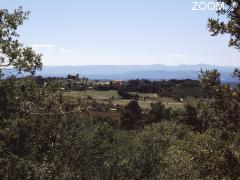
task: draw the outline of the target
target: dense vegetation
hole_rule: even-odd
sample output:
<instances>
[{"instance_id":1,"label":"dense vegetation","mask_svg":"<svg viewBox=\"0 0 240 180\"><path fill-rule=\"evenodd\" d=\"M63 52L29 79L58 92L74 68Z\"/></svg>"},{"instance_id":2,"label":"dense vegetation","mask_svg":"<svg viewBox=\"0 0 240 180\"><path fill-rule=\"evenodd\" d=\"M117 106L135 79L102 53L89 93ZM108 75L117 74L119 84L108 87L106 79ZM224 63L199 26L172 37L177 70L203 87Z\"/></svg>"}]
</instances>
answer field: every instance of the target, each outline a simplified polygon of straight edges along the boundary
<instances>
[{"instance_id":1,"label":"dense vegetation","mask_svg":"<svg viewBox=\"0 0 240 180\"><path fill-rule=\"evenodd\" d=\"M32 76L20 79L13 77L0 81L0 175L1 179L109 179L240 179L240 86L233 88L221 82L219 73L215 70L200 73L200 83L202 98L187 102L184 108L178 110L165 108L162 103L152 104L150 113L144 114L136 101L131 101L121 112L121 122L116 125L111 124L111 120L102 118L84 118L80 116L81 103L80 99L71 99L64 96L55 81L51 81L47 85L39 83ZM33 72L37 68L42 68L38 58L33 62L32 58L35 53L31 50L31 56L27 53L22 54L25 58L18 61L14 55L7 55L12 50L11 41L5 40L6 34L12 37L8 33L16 30L18 25L22 24L22 19L26 19L26 14L19 8L12 14L5 10L0 12L2 19L0 26L1 54L5 55L6 59L2 59L1 64L5 65L9 64L21 70ZM240 80L240 73L237 69L233 75Z\"/></svg>"},{"instance_id":2,"label":"dense vegetation","mask_svg":"<svg viewBox=\"0 0 240 180\"><path fill-rule=\"evenodd\" d=\"M186 79L184 80L178 80L174 79L170 80L166 80L152 81L143 79L139 79L126 81L121 85L112 83L114 81L104 81L110 84L101 85L97 84L93 85L89 85L88 82L92 82L90 80L84 81L86 80L70 80L66 78L56 78L36 76L36 81L40 84L48 83L54 81L58 82L61 87L67 90L72 91L83 91L88 89L91 87L98 91L102 91L117 90L119 95L125 99L136 99L140 98L136 95L129 94L128 92L151 93L157 94L161 97L169 97L177 99L192 97L196 98L201 96L200 89L200 82L197 80Z\"/></svg>"},{"instance_id":3,"label":"dense vegetation","mask_svg":"<svg viewBox=\"0 0 240 180\"><path fill-rule=\"evenodd\" d=\"M155 93L162 97L169 97L177 99L189 97L200 97L200 82L197 80L186 79L184 80L178 80L174 79L170 80L165 80L153 81L142 79L135 79L137 80L133 80L125 81L122 85L116 84L114 84L111 80L108 85L95 85L94 88L95 90L102 91L117 90L119 95L125 99L135 99L139 98L135 95L132 95L127 92L153 93ZM80 85L75 82L77 81L67 81L66 79L62 79L58 78L58 81L62 82L62 87L63 87L68 90L76 91L80 91L88 89L88 85L86 84L82 84ZM44 78L38 77L39 80L43 81L48 82L49 78Z\"/></svg>"},{"instance_id":4,"label":"dense vegetation","mask_svg":"<svg viewBox=\"0 0 240 180\"><path fill-rule=\"evenodd\" d=\"M59 90L54 89L54 85L43 87L38 86L33 78L18 79L12 78L1 81L0 91L1 95L0 104L1 147L0 176L4 179L57 179L61 178L66 179L138 179L151 178L163 179L214 178L218 179L227 178L235 179L240 176L240 159L239 155L240 137L239 131L240 123L240 88L232 89L226 85L222 86L214 72L203 72L201 79L202 88L207 98L186 105L183 110L168 110L161 104L152 104L152 110L148 117L148 122L141 114L141 110L136 101L131 102L122 113L121 124L118 126L110 124L108 119L83 119L78 115L79 102L64 98Z\"/></svg>"},{"instance_id":5,"label":"dense vegetation","mask_svg":"<svg viewBox=\"0 0 240 180\"><path fill-rule=\"evenodd\" d=\"M166 80L158 81L152 81L154 82L147 80L132 80L128 81L125 87L125 91L129 91L147 93L156 93L163 97L171 97L181 99L179 98L194 97L199 97L200 95L200 82L196 80L192 80L188 79L184 80L176 80L172 79L174 80L164 81Z\"/></svg>"}]
</instances>

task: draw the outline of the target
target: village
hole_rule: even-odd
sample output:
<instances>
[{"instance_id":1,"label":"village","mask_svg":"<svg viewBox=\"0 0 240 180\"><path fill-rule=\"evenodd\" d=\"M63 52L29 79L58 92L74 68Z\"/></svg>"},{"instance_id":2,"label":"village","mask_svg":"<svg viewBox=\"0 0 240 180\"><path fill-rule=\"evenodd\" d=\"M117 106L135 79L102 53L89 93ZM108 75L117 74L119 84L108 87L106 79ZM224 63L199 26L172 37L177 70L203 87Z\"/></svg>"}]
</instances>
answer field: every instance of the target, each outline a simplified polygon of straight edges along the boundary
<instances>
[{"instance_id":1,"label":"village","mask_svg":"<svg viewBox=\"0 0 240 180\"><path fill-rule=\"evenodd\" d=\"M64 95L69 97L76 98L81 98L85 104L85 110L97 112L95 111L106 111L117 112L126 105L132 100L137 100L140 106L144 111L148 112L151 108L151 104L160 102L164 103L166 107L177 108L181 108L183 103L183 98L178 99L170 97L165 96L161 96L155 92L143 92L136 90L135 91L128 88L130 81L114 80L110 81L106 80L104 81L94 80L90 80L85 77L80 77L78 73L77 75L68 75L66 79L62 81L62 90L64 91Z\"/></svg>"}]
</instances>

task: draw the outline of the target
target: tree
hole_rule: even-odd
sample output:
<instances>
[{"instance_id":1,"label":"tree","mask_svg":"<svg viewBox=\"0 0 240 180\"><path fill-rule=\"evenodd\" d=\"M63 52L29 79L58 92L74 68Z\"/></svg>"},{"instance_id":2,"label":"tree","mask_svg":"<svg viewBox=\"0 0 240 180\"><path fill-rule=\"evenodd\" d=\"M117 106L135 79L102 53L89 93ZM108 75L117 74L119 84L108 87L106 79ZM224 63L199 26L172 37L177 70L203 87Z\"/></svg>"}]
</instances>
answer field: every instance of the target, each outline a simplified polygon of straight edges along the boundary
<instances>
[{"instance_id":1,"label":"tree","mask_svg":"<svg viewBox=\"0 0 240 180\"><path fill-rule=\"evenodd\" d=\"M134 94L128 93L124 87L120 87L119 89L118 87L118 95L124 99L131 99L138 100L139 99L139 95L138 94Z\"/></svg>"},{"instance_id":2,"label":"tree","mask_svg":"<svg viewBox=\"0 0 240 180\"><path fill-rule=\"evenodd\" d=\"M123 111L121 115L121 125L129 130L134 129L140 120L141 120L142 116L142 111L137 101L134 100L130 101L127 105Z\"/></svg>"},{"instance_id":3,"label":"tree","mask_svg":"<svg viewBox=\"0 0 240 180\"><path fill-rule=\"evenodd\" d=\"M223 127L228 126L233 126L234 129L240 125L240 119L239 115L240 107L239 100L240 92L239 83L237 89L233 90L229 85L221 85L220 78L220 74L217 72L209 72L209 71L205 73L201 73L200 77L201 77L204 92L207 94L210 103L214 109L217 115L218 119L218 126L220 122ZM221 34L226 34L230 35L229 46L240 50L240 0L218 0L218 2L226 4L225 8L221 9L217 11L219 18L215 19L210 18L208 22L209 31L212 32L212 36L223 35ZM240 79L240 70L236 69L233 73L233 77ZM227 16L221 22L220 16ZM216 117L212 119L217 119Z\"/></svg>"},{"instance_id":4,"label":"tree","mask_svg":"<svg viewBox=\"0 0 240 180\"><path fill-rule=\"evenodd\" d=\"M202 94L203 97L210 97L210 98L216 95L216 90L221 84L221 80L220 78L221 74L216 70L208 71L210 70L205 71L201 70L200 73L199 77L201 81L200 84L201 84Z\"/></svg>"},{"instance_id":5,"label":"tree","mask_svg":"<svg viewBox=\"0 0 240 180\"><path fill-rule=\"evenodd\" d=\"M202 118L202 124L208 128L215 128L223 130L225 129L229 134L233 133L228 130L234 131L239 129L240 125L240 87L234 89L229 86L231 85L222 84L220 80L220 74L215 70L211 71L201 72L200 77L202 89L205 99L198 104L198 109L200 112L198 115L199 118Z\"/></svg>"},{"instance_id":6,"label":"tree","mask_svg":"<svg viewBox=\"0 0 240 180\"><path fill-rule=\"evenodd\" d=\"M24 21L28 19L29 12L27 12L23 11L22 7L19 7L19 8L15 10L11 14L8 10L4 9L0 9L0 69L5 68L14 68L18 70L19 71L24 71L34 73L36 70L41 69L42 65L41 58L42 54L38 54L30 47L24 47L24 45L23 44L19 42L19 35L17 32L18 27L22 25Z\"/></svg>"},{"instance_id":7,"label":"tree","mask_svg":"<svg viewBox=\"0 0 240 180\"><path fill-rule=\"evenodd\" d=\"M156 103L151 103L151 108L150 112L151 118L150 116L151 122L159 122L163 120L164 119L169 119L170 116L171 108L165 108L164 104L163 104L160 102Z\"/></svg>"},{"instance_id":8,"label":"tree","mask_svg":"<svg viewBox=\"0 0 240 180\"><path fill-rule=\"evenodd\" d=\"M233 72L233 77L238 78L240 81L240 70L239 69L235 69L234 74Z\"/></svg>"},{"instance_id":9,"label":"tree","mask_svg":"<svg viewBox=\"0 0 240 180\"><path fill-rule=\"evenodd\" d=\"M209 30L212 34L212 36L215 36L224 34L228 34L230 35L229 46L237 49L240 50L240 5L240 1L238 0L233 1L229 0L216 0L220 3L224 3L225 4L225 8L222 8L217 11L219 17L218 19L214 19L210 18L208 22L208 26ZM223 20L220 20L220 16L225 16L227 17ZM227 22L226 20L227 18Z\"/></svg>"},{"instance_id":10,"label":"tree","mask_svg":"<svg viewBox=\"0 0 240 180\"><path fill-rule=\"evenodd\" d=\"M152 113L154 117L153 116L154 120L159 121L161 121L164 117L164 104L163 104L160 102L155 104L153 103L151 103L151 112L149 113Z\"/></svg>"},{"instance_id":11,"label":"tree","mask_svg":"<svg viewBox=\"0 0 240 180\"><path fill-rule=\"evenodd\" d=\"M128 98L128 95L126 91L123 87L120 87L118 90L118 95L123 98L126 99Z\"/></svg>"},{"instance_id":12,"label":"tree","mask_svg":"<svg viewBox=\"0 0 240 180\"><path fill-rule=\"evenodd\" d=\"M185 117L184 115L185 124L186 124L193 127L194 130L196 130L200 131L202 127L201 126L201 122L198 121L197 116L197 111L196 107L189 103L188 103L184 105L185 115L184 113Z\"/></svg>"}]
</instances>

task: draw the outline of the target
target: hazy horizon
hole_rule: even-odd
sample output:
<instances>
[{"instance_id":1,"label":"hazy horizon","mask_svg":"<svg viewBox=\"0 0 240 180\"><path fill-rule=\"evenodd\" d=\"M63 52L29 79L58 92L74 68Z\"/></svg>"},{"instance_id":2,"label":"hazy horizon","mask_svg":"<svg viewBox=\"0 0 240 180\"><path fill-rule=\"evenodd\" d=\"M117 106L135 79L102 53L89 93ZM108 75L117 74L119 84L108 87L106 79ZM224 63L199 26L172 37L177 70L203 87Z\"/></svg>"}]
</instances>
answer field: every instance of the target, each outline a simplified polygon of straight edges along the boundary
<instances>
[{"instance_id":1,"label":"hazy horizon","mask_svg":"<svg viewBox=\"0 0 240 180\"><path fill-rule=\"evenodd\" d=\"M163 66L168 66L172 67L181 66L209 66L226 67L240 67L240 65L236 66L224 65L208 64L201 63L197 64L179 64L175 65L161 64L98 64L90 65L92 64L78 65L66 65L68 64L64 65L45 65L42 67L65 67L63 66L70 67L87 66L152 66L156 65Z\"/></svg>"}]
</instances>

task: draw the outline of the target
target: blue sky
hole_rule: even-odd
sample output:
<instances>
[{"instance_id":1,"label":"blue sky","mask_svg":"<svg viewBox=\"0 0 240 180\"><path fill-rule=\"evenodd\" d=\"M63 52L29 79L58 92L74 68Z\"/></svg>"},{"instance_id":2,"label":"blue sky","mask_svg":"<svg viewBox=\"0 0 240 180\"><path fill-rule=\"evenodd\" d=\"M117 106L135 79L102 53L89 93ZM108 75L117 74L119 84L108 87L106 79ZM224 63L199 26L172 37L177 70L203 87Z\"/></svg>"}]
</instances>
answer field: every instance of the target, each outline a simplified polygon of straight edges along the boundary
<instances>
[{"instance_id":1,"label":"blue sky","mask_svg":"<svg viewBox=\"0 0 240 180\"><path fill-rule=\"evenodd\" d=\"M164 1L158 0L53 0L43 0L39 1L21 0L1 0L0 7L12 10L21 5L26 10L31 10L30 20L25 23L19 30L23 42L27 45L33 46L37 51L43 54L43 61L44 65L90 65L109 64L113 65L132 64L164 64L168 65L189 64L197 64L201 63L219 65L236 66L240 66L240 53L236 50L228 47L228 36L220 37L211 37L207 29L207 18L216 16L214 11L192 11L192 0L184 0L184 2L179 0Z\"/></svg>"}]
</instances>

